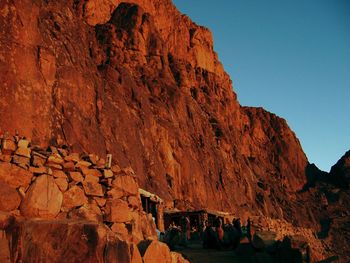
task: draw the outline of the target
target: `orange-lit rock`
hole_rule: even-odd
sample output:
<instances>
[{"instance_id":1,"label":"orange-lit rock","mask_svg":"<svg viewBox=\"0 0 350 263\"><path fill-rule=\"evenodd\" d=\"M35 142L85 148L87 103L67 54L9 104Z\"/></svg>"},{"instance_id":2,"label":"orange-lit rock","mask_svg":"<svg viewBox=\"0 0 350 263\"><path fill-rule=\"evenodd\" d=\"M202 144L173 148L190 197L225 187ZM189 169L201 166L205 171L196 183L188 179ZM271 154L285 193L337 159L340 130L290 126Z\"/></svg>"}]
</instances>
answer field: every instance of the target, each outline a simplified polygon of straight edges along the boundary
<instances>
[{"instance_id":1,"label":"orange-lit rock","mask_svg":"<svg viewBox=\"0 0 350 263\"><path fill-rule=\"evenodd\" d=\"M2 181L0 181L0 211L10 211L15 210L19 207L21 200L20 196L17 192L15 188L11 187L6 183Z\"/></svg>"},{"instance_id":2,"label":"orange-lit rock","mask_svg":"<svg viewBox=\"0 0 350 263\"><path fill-rule=\"evenodd\" d=\"M21 204L20 211L21 209L21 214L27 217L52 218L56 217L60 211L63 197L61 192L57 186L52 176L47 175L43 175L39 176L31 186L25 196Z\"/></svg>"},{"instance_id":3,"label":"orange-lit rock","mask_svg":"<svg viewBox=\"0 0 350 263\"><path fill-rule=\"evenodd\" d=\"M149 240L144 240L146 241L141 241L138 245L138 247L140 251L144 263L161 262L168 263L172 263L172 258L170 252L170 251L167 245L156 240L153 241Z\"/></svg>"},{"instance_id":4,"label":"orange-lit rock","mask_svg":"<svg viewBox=\"0 0 350 263\"><path fill-rule=\"evenodd\" d=\"M106 219L104 220L111 222L122 223L129 222L132 218L131 210L129 209L128 204L128 203L122 200L118 199L113 199L111 200L107 200L106 207Z\"/></svg>"},{"instance_id":5,"label":"orange-lit rock","mask_svg":"<svg viewBox=\"0 0 350 263\"><path fill-rule=\"evenodd\" d=\"M80 206L84 204L88 201L86 196L85 195L83 190L78 186L73 186L63 194L63 200L62 207L67 210L69 210L75 207Z\"/></svg>"},{"instance_id":6,"label":"orange-lit rock","mask_svg":"<svg viewBox=\"0 0 350 263\"><path fill-rule=\"evenodd\" d=\"M19 167L9 163L2 163L1 161L0 166L0 179L7 183L9 185L15 188L17 188L21 186L27 187L31 181L33 174L30 172L24 169L20 168Z\"/></svg>"},{"instance_id":7,"label":"orange-lit rock","mask_svg":"<svg viewBox=\"0 0 350 263\"><path fill-rule=\"evenodd\" d=\"M70 211L89 202L80 184L96 163L98 170L93 171L103 185L103 194L112 199L106 206L108 211L112 209L114 200L137 194L138 186L157 194L169 204L174 202L181 208L206 208L234 212L236 216L246 217L257 214L282 219L319 230L321 218L326 222L339 212L330 201L328 206L335 211L324 211L319 207L321 196L332 197L347 205L347 191L330 188L324 195L318 194L321 188L311 189L304 188L309 182L307 176L308 161L295 134L290 129L286 121L260 108L242 107L237 100L230 78L225 72L214 51L212 35L208 29L197 25L177 10L170 0L132 0L39 1L1 1L0 6L0 47L0 131L18 132L21 136L32 138L31 143L18 145L7 137L2 140L2 148L0 168L0 179L24 195L34 175L26 168L46 166L47 157L50 170L67 172L69 183L68 189L64 194L62 210ZM65 145L71 151L67 154L57 145L45 151L31 150L31 158L13 154L18 146L26 148L30 145L37 145L44 149L52 143ZM106 164L107 154L112 157L112 173L101 175ZM138 237L149 235L147 228L134 230ZM128 220L134 215L128 215L127 201L122 206ZM343 225L345 216L334 220L336 226ZM102 194L100 187L89 199ZM112 218L120 216L112 212ZM347 243L346 238L339 243Z\"/></svg>"}]
</instances>

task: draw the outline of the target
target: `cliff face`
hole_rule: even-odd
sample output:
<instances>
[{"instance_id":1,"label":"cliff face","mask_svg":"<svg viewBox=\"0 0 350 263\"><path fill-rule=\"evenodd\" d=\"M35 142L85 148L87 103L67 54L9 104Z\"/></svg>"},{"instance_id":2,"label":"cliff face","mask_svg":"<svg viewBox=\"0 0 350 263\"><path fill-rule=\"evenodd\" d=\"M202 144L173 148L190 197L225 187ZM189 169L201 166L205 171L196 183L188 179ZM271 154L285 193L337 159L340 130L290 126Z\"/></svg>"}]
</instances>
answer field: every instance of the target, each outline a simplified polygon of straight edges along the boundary
<instances>
[{"instance_id":1,"label":"cliff face","mask_svg":"<svg viewBox=\"0 0 350 263\"><path fill-rule=\"evenodd\" d=\"M305 169L308 161L295 135L284 120L260 108L241 107L233 91L230 78L224 71L214 51L211 33L206 29L195 24L187 17L180 14L169 0L100 1L96 0L82 1L4 1L0 1L0 47L0 131L16 131L42 146L57 141L65 143L74 150L95 153L103 156L108 152L113 154L113 161L123 167L131 165L135 170L140 184L167 200L178 199L178 206L206 207L232 211L238 214L249 212L293 220L299 218L291 207L297 191L306 183Z\"/></svg>"},{"instance_id":2,"label":"cliff face","mask_svg":"<svg viewBox=\"0 0 350 263\"><path fill-rule=\"evenodd\" d=\"M332 167L330 172L331 180L336 183L339 187L348 189L349 188L350 178L350 150L343 155L337 163L333 166Z\"/></svg>"}]
</instances>

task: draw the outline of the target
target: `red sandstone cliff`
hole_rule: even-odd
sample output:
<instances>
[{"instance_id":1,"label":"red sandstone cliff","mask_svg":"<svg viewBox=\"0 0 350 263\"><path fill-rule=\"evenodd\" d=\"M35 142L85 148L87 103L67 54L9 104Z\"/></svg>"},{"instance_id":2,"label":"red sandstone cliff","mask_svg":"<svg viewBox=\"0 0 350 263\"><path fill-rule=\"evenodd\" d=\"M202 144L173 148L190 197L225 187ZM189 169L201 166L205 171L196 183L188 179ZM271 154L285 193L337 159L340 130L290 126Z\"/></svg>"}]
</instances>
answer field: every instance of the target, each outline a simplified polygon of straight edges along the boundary
<instances>
[{"instance_id":1,"label":"red sandstone cliff","mask_svg":"<svg viewBox=\"0 0 350 263\"><path fill-rule=\"evenodd\" d=\"M1 1L0 64L1 79L0 98L0 127L2 131L18 132L43 145L56 140L63 141L74 149L104 155L108 152L113 153L113 160L123 166L132 165L138 175L140 184L169 200L178 199L189 205L235 211L233 212L252 211L276 217L286 217L285 205L306 182L305 169L308 162L297 139L284 120L262 109L240 107L232 88L230 78L224 71L214 51L211 33L206 29L195 24L186 16L180 14L170 1L151 0L123 1L91 1Z\"/></svg>"}]
</instances>

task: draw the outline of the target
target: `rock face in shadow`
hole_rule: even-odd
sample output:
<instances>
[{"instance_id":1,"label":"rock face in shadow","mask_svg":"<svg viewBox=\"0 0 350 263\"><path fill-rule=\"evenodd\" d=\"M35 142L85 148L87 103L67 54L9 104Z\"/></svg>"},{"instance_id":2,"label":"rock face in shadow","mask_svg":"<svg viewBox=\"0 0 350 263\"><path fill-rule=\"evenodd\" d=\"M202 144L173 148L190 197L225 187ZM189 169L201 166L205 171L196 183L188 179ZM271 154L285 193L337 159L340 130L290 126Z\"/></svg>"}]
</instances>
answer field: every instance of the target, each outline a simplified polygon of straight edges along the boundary
<instances>
[{"instance_id":1,"label":"rock face in shadow","mask_svg":"<svg viewBox=\"0 0 350 263\"><path fill-rule=\"evenodd\" d=\"M332 166L330 173L330 179L337 185L342 188L346 188L347 189L349 188L350 178L350 151L347 151L334 166Z\"/></svg>"},{"instance_id":2,"label":"rock face in shadow","mask_svg":"<svg viewBox=\"0 0 350 263\"><path fill-rule=\"evenodd\" d=\"M104 156L107 152L113 154L113 162L134 167L141 186L156 193L166 200L177 200L186 206L193 206L234 211L238 214L252 211L276 217L294 216L285 205L306 182L305 170L307 159L301 148L299 141L284 120L260 108L241 107L238 102L229 77L224 71L213 49L213 40L209 30L195 24L186 16L179 13L170 1L150 0L124 1L91 0L58 2L48 1L1 1L0 23L4 26L0 34L0 79L2 84L0 90L0 131L16 131L42 146L57 141L65 143L76 151L92 152Z\"/></svg>"}]
</instances>

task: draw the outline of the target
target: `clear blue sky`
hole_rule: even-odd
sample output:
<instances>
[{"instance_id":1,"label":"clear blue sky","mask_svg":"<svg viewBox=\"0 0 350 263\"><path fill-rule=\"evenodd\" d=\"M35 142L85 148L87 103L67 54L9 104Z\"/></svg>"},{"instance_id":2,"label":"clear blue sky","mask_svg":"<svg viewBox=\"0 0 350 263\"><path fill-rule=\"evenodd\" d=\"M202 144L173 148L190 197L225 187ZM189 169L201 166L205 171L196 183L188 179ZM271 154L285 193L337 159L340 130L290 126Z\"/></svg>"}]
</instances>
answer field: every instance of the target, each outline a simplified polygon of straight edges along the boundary
<instances>
[{"instance_id":1,"label":"clear blue sky","mask_svg":"<svg viewBox=\"0 0 350 263\"><path fill-rule=\"evenodd\" d=\"M190 16L193 21L210 29L214 36L214 46L225 69L230 75L240 103L249 106L260 106L285 118L300 140L309 161L326 171L350 148L350 0L190 0L174 0L175 4L181 12Z\"/></svg>"}]
</instances>

